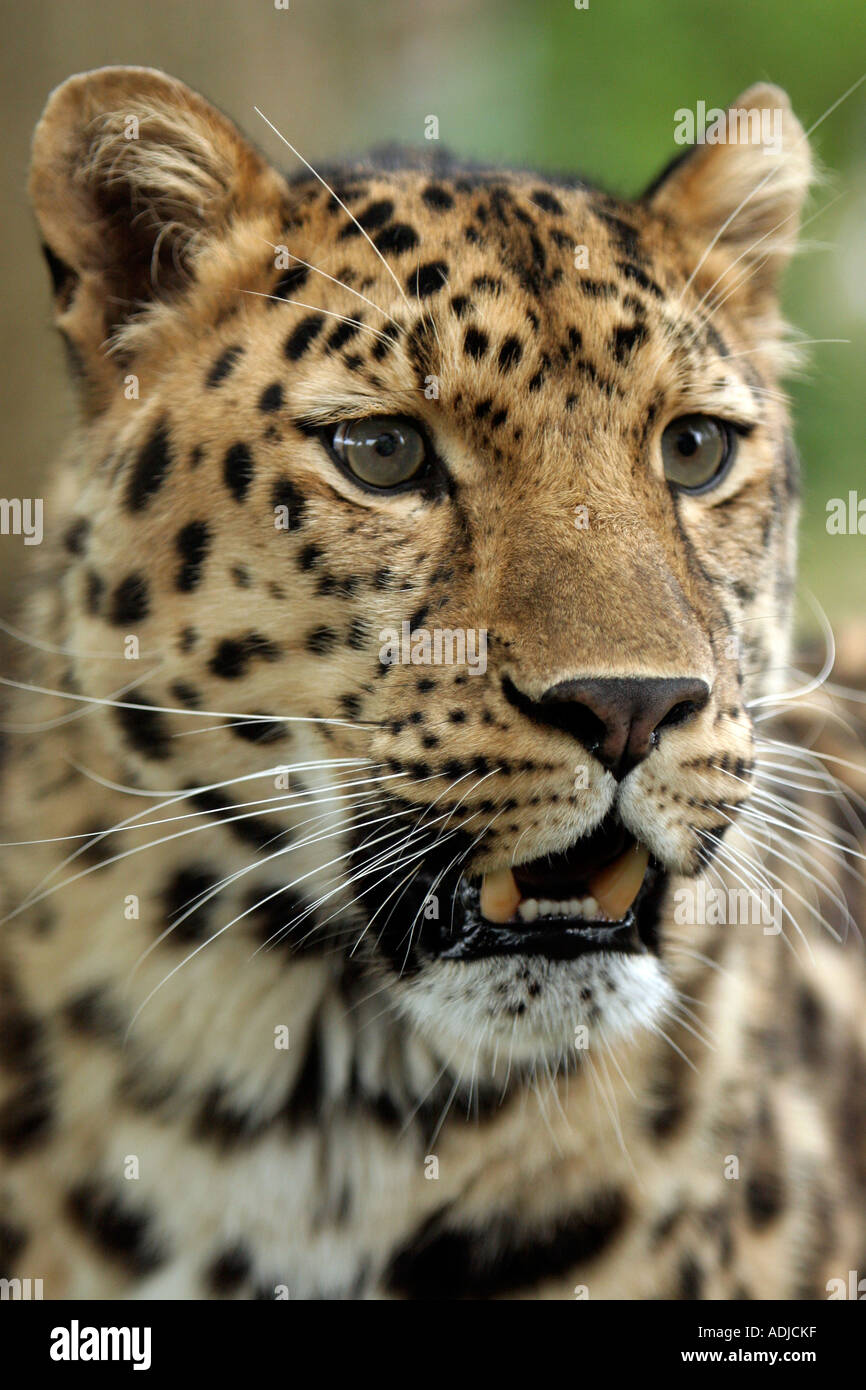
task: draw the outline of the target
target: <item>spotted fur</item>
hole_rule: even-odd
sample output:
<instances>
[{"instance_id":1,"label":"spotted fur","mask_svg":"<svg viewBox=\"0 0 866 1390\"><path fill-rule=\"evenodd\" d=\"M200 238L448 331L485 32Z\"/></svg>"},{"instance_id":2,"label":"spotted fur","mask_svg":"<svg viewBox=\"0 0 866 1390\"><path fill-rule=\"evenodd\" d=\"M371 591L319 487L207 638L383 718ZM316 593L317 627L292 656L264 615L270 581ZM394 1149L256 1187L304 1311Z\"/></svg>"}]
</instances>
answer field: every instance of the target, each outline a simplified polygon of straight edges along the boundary
<instances>
[{"instance_id":1,"label":"spotted fur","mask_svg":"<svg viewBox=\"0 0 866 1390\"><path fill-rule=\"evenodd\" d=\"M284 179L202 97L148 69L106 69L69 80L53 94L35 136L31 190L52 276L58 324L80 383L83 416L46 507L49 534L21 625L34 642L16 672L4 787L6 920L0 1116L0 1246L6 1275L43 1278L46 1297L266 1297L816 1298L866 1260L866 1090L862 958L848 923L858 885L824 843L796 838L829 803L805 793L775 831L759 798L774 761L803 769L800 783L822 790L795 715L774 758L756 714L791 684L788 647L797 511L797 466L779 375L790 360L774 296L810 174L806 142L782 92L756 87L737 104L782 109L782 155L743 146L696 147L635 202L571 181L404 156ZM671 875L649 952L572 962L504 956L468 964L433 951L426 917L399 905L404 879L458 856L468 876L563 849L600 822L613 806ZM562 681L585 675L702 679L710 698L619 784L570 732L530 718L522 707ZM422 486L383 497L363 490L333 464L321 432L343 418L406 414L427 428L438 466ZM766 831L792 913L779 937L754 927L676 926L675 888L718 873L732 882ZM710 496L675 494L662 475L658 439L669 420L691 410L738 421L739 463ZM488 631L487 671L380 663L380 632L401 623ZM830 767L856 786L845 744ZM815 926L810 871L821 879Z\"/></svg>"}]
</instances>

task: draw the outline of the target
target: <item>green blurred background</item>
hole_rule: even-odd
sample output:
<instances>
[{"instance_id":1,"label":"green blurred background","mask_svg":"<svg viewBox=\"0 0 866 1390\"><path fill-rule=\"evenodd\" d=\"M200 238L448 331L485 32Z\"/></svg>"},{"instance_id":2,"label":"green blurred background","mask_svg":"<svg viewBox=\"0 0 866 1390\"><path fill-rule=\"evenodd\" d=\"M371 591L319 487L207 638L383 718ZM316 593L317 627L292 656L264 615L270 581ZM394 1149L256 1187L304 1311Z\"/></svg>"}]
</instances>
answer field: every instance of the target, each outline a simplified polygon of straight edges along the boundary
<instances>
[{"instance_id":1,"label":"green blurred background","mask_svg":"<svg viewBox=\"0 0 866 1390\"><path fill-rule=\"evenodd\" d=\"M687 0L590 0L586 11L567 0L297 0L282 11L270 0L152 0L123 5L103 0L46 0L29 5L3 0L2 127L5 334L0 348L3 424L0 490L4 496L40 496L41 481L75 414L51 328L47 284L24 194L30 134L50 88L74 71L114 62L161 66L206 93L281 165L285 152L252 110L257 104L312 162L384 140L423 144L425 116L438 116L441 140L461 154L584 174L617 192L638 193L673 153L674 110L726 104L758 78L785 86L801 119L810 127L866 69L863 0L730 0L718 7ZM851 340L811 347L809 368L791 386L806 483L802 577L835 619L864 609L866 536L827 536L826 501L858 488L866 496L863 466L866 318L866 83L820 125L813 142L826 176L808 208L807 249L790 271L784 296L788 315L808 338ZM0 538L0 614L8 615L23 554L20 539Z\"/></svg>"}]
</instances>

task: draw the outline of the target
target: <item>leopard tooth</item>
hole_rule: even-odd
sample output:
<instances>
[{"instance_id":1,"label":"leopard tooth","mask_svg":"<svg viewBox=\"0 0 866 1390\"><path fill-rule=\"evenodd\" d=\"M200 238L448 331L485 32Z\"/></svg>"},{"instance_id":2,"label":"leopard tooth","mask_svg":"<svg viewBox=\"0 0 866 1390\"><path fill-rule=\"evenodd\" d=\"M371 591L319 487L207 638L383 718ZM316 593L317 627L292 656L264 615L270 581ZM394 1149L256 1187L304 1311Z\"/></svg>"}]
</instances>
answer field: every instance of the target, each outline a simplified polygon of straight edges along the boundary
<instances>
[{"instance_id":1,"label":"leopard tooth","mask_svg":"<svg viewBox=\"0 0 866 1390\"><path fill-rule=\"evenodd\" d=\"M612 921L617 921L623 918L637 896L645 877L649 859L649 848L636 842L609 865L588 876L588 883L593 897L606 917Z\"/></svg>"},{"instance_id":2,"label":"leopard tooth","mask_svg":"<svg viewBox=\"0 0 866 1390\"><path fill-rule=\"evenodd\" d=\"M491 923L500 924L507 922L512 918L521 900L521 894L510 868L505 868L483 875L480 897L480 909L483 917Z\"/></svg>"}]
</instances>

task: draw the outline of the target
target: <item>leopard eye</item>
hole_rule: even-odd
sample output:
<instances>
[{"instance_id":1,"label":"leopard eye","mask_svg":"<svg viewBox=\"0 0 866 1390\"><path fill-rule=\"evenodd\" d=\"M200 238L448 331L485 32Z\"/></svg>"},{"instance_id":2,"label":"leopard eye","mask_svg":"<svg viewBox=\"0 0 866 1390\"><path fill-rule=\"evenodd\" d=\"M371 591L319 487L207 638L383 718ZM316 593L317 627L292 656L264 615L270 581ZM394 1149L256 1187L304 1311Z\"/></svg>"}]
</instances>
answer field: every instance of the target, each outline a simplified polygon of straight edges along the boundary
<instances>
[{"instance_id":1,"label":"leopard eye","mask_svg":"<svg viewBox=\"0 0 866 1390\"><path fill-rule=\"evenodd\" d=\"M662 435L661 445L664 470L667 480L681 490L694 493L708 491L717 484L728 470L734 455L734 438L728 424L709 416L693 414L681 417L671 422Z\"/></svg>"},{"instance_id":2,"label":"leopard eye","mask_svg":"<svg viewBox=\"0 0 866 1390\"><path fill-rule=\"evenodd\" d=\"M337 458L353 476L368 486L384 489L393 489L412 480L419 473L427 456L426 441L418 428L409 421L398 417L381 416L367 419L341 422L332 436L331 446Z\"/></svg>"}]
</instances>

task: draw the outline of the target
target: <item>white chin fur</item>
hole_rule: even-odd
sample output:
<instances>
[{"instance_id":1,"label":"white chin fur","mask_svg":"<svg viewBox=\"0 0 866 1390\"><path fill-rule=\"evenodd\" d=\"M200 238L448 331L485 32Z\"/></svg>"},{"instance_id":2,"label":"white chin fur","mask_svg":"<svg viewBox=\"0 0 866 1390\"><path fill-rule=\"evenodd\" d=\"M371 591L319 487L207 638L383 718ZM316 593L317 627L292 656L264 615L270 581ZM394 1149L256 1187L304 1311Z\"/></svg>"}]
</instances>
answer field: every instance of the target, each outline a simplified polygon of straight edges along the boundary
<instances>
[{"instance_id":1,"label":"white chin fur","mask_svg":"<svg viewBox=\"0 0 866 1390\"><path fill-rule=\"evenodd\" d=\"M501 1070L511 1060L517 1064L562 1059L578 1047L577 1028L586 1027L584 1046L599 1046L634 1035L653 1024L674 1000L674 990L656 957L647 955L625 956L610 952L567 961L550 961L537 957L499 957L468 963L438 961L428 966L416 982L404 982L398 992L401 1009L444 1060L456 1067L480 1065Z\"/></svg>"}]
</instances>

